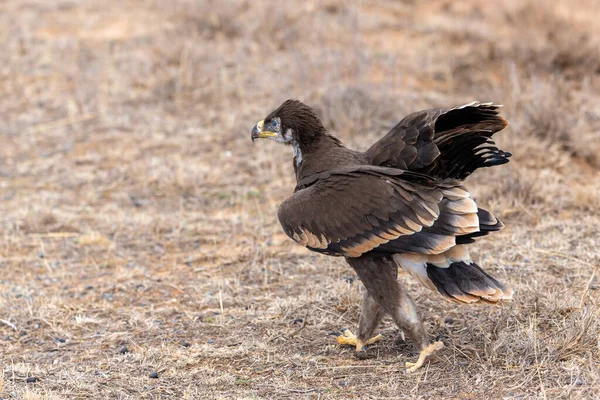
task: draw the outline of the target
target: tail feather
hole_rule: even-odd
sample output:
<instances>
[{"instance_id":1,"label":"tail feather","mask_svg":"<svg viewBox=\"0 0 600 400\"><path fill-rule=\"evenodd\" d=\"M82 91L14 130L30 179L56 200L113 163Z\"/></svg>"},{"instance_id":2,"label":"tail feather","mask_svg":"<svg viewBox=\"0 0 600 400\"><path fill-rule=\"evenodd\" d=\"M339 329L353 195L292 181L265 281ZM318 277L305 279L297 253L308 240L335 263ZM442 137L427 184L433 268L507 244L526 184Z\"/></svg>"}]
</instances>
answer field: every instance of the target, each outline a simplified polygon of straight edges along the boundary
<instances>
[{"instance_id":1,"label":"tail feather","mask_svg":"<svg viewBox=\"0 0 600 400\"><path fill-rule=\"evenodd\" d=\"M482 270L471 258L466 247L462 245L458 245L443 253L433 255L429 254L409 253L397 254L392 257L397 265L417 279L428 288L438 291L447 298L458 303L474 303L478 302L495 303L499 301L512 299L513 292L503 284Z\"/></svg>"},{"instance_id":2,"label":"tail feather","mask_svg":"<svg viewBox=\"0 0 600 400\"><path fill-rule=\"evenodd\" d=\"M491 303L495 303L501 300L511 300L514 292L481 269L478 265L473 262L468 263L463 261L452 262L449 267L443 268L438 267L432 264L427 264L427 275L439 292L451 300L461 303L473 303L481 301Z\"/></svg>"}]
</instances>

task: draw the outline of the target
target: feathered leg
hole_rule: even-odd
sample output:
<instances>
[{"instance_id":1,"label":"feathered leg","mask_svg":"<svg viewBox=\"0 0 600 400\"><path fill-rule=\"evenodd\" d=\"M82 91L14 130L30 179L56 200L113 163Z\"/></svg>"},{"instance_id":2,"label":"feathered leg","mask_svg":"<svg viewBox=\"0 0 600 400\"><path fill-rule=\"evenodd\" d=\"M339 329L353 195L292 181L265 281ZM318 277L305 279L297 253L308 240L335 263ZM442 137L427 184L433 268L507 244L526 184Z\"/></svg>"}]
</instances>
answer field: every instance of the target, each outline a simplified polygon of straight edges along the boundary
<instances>
[{"instance_id":1,"label":"feathered leg","mask_svg":"<svg viewBox=\"0 0 600 400\"><path fill-rule=\"evenodd\" d=\"M378 327L385 313L379 304L369 293L366 289L363 296L357 336L359 340L364 341L371 340L376 337L381 339L381 335L374 336L375 331Z\"/></svg>"},{"instance_id":2,"label":"feathered leg","mask_svg":"<svg viewBox=\"0 0 600 400\"><path fill-rule=\"evenodd\" d=\"M349 329L344 329L341 335L337 337L337 343L356 346L356 350L360 351L365 349L365 345L371 344L382 339L382 335L380 334L374 336L375 331L378 327L384 314L384 311L374 298L373 298L367 290L364 291L358 330L357 334L355 336Z\"/></svg>"},{"instance_id":3,"label":"feathered leg","mask_svg":"<svg viewBox=\"0 0 600 400\"><path fill-rule=\"evenodd\" d=\"M414 303L397 280L397 266L391 258L387 257L375 258L360 257L346 259L356 272L372 297L381 307L384 311L390 314L400 329L405 333L420 352L419 360L415 363L407 363L408 371L411 372L421 367L429 356L443 347L443 342L429 343L427 335Z\"/></svg>"}]
</instances>

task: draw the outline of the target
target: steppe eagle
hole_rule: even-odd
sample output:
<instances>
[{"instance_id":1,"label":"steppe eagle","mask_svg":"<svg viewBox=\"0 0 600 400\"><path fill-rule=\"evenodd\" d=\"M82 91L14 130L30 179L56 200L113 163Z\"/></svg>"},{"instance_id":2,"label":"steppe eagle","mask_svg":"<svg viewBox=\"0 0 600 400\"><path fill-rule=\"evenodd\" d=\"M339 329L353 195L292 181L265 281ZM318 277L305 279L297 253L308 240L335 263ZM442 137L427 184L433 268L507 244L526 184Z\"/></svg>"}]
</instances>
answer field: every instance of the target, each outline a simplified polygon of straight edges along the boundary
<instances>
[{"instance_id":1,"label":"steppe eagle","mask_svg":"<svg viewBox=\"0 0 600 400\"><path fill-rule=\"evenodd\" d=\"M294 194L280 205L278 213L279 220L286 234L295 241L313 251L333 256L343 256L359 277L366 288L356 335L347 330L337 338L338 343L354 345L358 351L382 337L374 334L384 314L388 313L421 353L416 363L407 363L408 371L419 369L430 355L443 347L443 342L430 343L415 305L397 279L397 266L402 268L426 286L459 303L495 302L512 298L513 292L478 266L470 257L466 246L479 237L503 228L503 224L489 212L478 207L461 181L479 168L500 165L508 162L511 154L498 149L492 139L493 134L507 127L507 121L499 115L499 105L475 102L450 109L434 109L413 113L403 119L365 152L348 149L336 138L329 134L312 108L296 100L288 100L255 125L251 133L251 139L266 138L291 146L297 183Z\"/></svg>"}]
</instances>

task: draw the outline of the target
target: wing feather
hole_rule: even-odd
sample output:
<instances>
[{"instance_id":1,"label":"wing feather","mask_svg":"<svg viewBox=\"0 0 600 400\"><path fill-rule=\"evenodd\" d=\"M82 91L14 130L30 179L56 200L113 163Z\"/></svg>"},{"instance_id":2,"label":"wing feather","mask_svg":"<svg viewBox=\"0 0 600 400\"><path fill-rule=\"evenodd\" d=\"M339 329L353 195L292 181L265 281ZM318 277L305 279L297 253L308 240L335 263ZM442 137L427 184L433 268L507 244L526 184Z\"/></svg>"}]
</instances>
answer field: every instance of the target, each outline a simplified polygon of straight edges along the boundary
<instances>
[{"instance_id":1,"label":"wing feather","mask_svg":"<svg viewBox=\"0 0 600 400\"><path fill-rule=\"evenodd\" d=\"M452 186L448 183L442 183L395 169L367 166L357 166L353 169L333 171L319 179L310 181L310 185L302 188L281 204L278 215L284 231L296 242L312 250L340 256L357 257L365 254L378 255L408 252L430 254L440 254L456 245L455 236L469 234L478 231L478 219L477 208L472 209L468 192L461 186Z\"/></svg>"},{"instance_id":2,"label":"wing feather","mask_svg":"<svg viewBox=\"0 0 600 400\"><path fill-rule=\"evenodd\" d=\"M489 103L475 102L449 109L433 109L416 112L405 117L382 138L374 144L366 152L372 164L419 172L444 179L448 178L463 179L477 169L506 163L511 154L498 149L491 137L497 132L505 128L508 123L500 114L500 106Z\"/></svg>"}]
</instances>

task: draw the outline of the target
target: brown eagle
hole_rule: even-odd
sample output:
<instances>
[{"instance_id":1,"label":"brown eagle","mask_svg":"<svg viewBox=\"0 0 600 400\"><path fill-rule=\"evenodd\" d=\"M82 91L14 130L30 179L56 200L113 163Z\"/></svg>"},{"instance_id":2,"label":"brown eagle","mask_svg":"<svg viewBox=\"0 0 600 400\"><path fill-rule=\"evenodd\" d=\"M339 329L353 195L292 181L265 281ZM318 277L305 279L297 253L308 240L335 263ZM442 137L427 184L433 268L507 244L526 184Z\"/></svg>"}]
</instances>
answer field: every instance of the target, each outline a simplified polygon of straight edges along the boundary
<instances>
[{"instance_id":1,"label":"brown eagle","mask_svg":"<svg viewBox=\"0 0 600 400\"><path fill-rule=\"evenodd\" d=\"M329 134L312 108L296 100L287 100L252 128L251 139L266 138L292 146L297 184L293 195L280 205L278 213L279 220L286 234L295 241L313 251L333 256L343 256L362 281L366 289L363 299L357 335L346 330L337 339L337 343L355 345L358 352L382 337L374 334L386 312L421 352L416 363L406 363L409 372L420 368L430 355L444 347L442 342L430 343L415 305L397 278L397 266L402 268L426 286L459 303L492 303L512 298L512 291L480 268L470 257L466 246L479 237L503 228L503 224L489 212L478 207L461 182L478 168L500 165L508 162L511 154L498 149L491 137L509 124L499 114L499 105L475 102L450 109L433 109L409 114L364 153L348 149L336 138Z\"/></svg>"}]
</instances>

